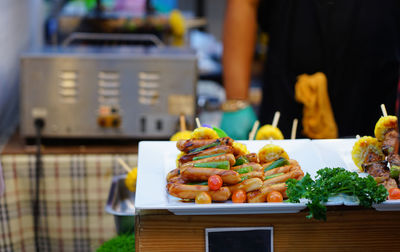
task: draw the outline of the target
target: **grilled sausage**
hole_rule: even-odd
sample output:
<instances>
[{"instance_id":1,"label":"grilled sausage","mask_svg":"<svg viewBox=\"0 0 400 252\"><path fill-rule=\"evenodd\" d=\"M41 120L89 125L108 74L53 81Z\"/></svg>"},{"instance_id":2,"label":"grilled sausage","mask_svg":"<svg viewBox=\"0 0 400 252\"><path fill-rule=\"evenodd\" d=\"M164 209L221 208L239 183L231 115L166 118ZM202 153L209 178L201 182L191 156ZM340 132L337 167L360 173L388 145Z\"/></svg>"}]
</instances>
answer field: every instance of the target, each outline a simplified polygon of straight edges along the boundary
<instances>
[{"instance_id":1,"label":"grilled sausage","mask_svg":"<svg viewBox=\"0 0 400 252\"><path fill-rule=\"evenodd\" d=\"M299 165L297 161L292 159L287 160L289 161L289 165ZM272 162L264 163L263 162L262 166L264 169L274 162L275 161L270 161Z\"/></svg>"},{"instance_id":2,"label":"grilled sausage","mask_svg":"<svg viewBox=\"0 0 400 252\"><path fill-rule=\"evenodd\" d=\"M262 171L262 167L259 163L251 162L250 163L246 163L242 165L234 166L231 167L231 169L236 171L242 168L247 167L251 167L252 169L252 171Z\"/></svg>"},{"instance_id":3,"label":"grilled sausage","mask_svg":"<svg viewBox=\"0 0 400 252\"><path fill-rule=\"evenodd\" d=\"M263 180L265 176L264 177L264 172L262 171L251 171L253 172L243 173L245 174L240 174L240 177L243 178L249 179L250 178L259 178Z\"/></svg>"},{"instance_id":4,"label":"grilled sausage","mask_svg":"<svg viewBox=\"0 0 400 252\"><path fill-rule=\"evenodd\" d=\"M231 192L233 192L240 189L246 191L244 192L248 192L260 189L262 187L263 183L261 179L259 178L249 178L251 179L247 179L239 183L228 187L229 188Z\"/></svg>"},{"instance_id":5,"label":"grilled sausage","mask_svg":"<svg viewBox=\"0 0 400 252\"><path fill-rule=\"evenodd\" d=\"M192 166L197 163L215 162L219 161L223 161L228 160L231 166L235 163L235 159L233 155L234 154L228 153L230 154L225 154L213 157L206 158L194 161L187 162L180 166L182 168L189 167L187 166Z\"/></svg>"},{"instance_id":6,"label":"grilled sausage","mask_svg":"<svg viewBox=\"0 0 400 252\"><path fill-rule=\"evenodd\" d=\"M255 153L248 153L250 154L246 154L245 156L249 162L252 162L259 163L259 159L257 154Z\"/></svg>"},{"instance_id":7,"label":"grilled sausage","mask_svg":"<svg viewBox=\"0 0 400 252\"><path fill-rule=\"evenodd\" d=\"M166 179L167 177L167 181L171 181L169 180L174 177L179 175L180 171L179 169L174 169L169 172L168 173Z\"/></svg>"},{"instance_id":8,"label":"grilled sausage","mask_svg":"<svg viewBox=\"0 0 400 252\"><path fill-rule=\"evenodd\" d=\"M300 178L299 177L304 175L303 171L301 169L297 169L279 176L265 180L263 183L264 186L267 186L273 184L285 182L289 179L291 178L296 179Z\"/></svg>"},{"instance_id":9,"label":"grilled sausage","mask_svg":"<svg viewBox=\"0 0 400 252\"><path fill-rule=\"evenodd\" d=\"M265 202L267 194L272 191L278 191L282 193L283 196L286 191L286 183L278 183L280 184L275 184L261 187L261 189L254 191L252 191L247 193L247 199L248 203L256 203Z\"/></svg>"},{"instance_id":10,"label":"grilled sausage","mask_svg":"<svg viewBox=\"0 0 400 252\"><path fill-rule=\"evenodd\" d=\"M167 187L168 189L168 184L172 184L174 183L181 184L185 184L187 181L181 178L183 177L180 176L176 176L171 178L170 179L168 182Z\"/></svg>"},{"instance_id":11,"label":"grilled sausage","mask_svg":"<svg viewBox=\"0 0 400 252\"><path fill-rule=\"evenodd\" d=\"M228 137L224 137L224 138L215 139L211 139L193 140L195 139L181 140L177 141L177 145L176 145L179 150L184 152L188 152L196 148L216 142L219 144L217 145L229 145L231 146L234 140Z\"/></svg>"},{"instance_id":12,"label":"grilled sausage","mask_svg":"<svg viewBox=\"0 0 400 252\"><path fill-rule=\"evenodd\" d=\"M171 184L169 187L169 193L173 196L184 199L195 199L196 195L200 192L208 192L210 195L213 201L224 201L228 200L231 194L231 193L228 187L222 187L219 189L215 191L210 190L208 186L202 185L197 185L175 184Z\"/></svg>"},{"instance_id":13,"label":"grilled sausage","mask_svg":"<svg viewBox=\"0 0 400 252\"><path fill-rule=\"evenodd\" d=\"M275 174L282 173L286 173L296 169L300 169L301 168L297 165L289 165L291 164L279 167L266 171L264 174L265 177L268 176Z\"/></svg>"},{"instance_id":14,"label":"grilled sausage","mask_svg":"<svg viewBox=\"0 0 400 252\"><path fill-rule=\"evenodd\" d=\"M204 145L210 144L216 141L215 139L210 139L196 140L189 139L185 140L181 140L177 141L176 147L181 151L186 152Z\"/></svg>"},{"instance_id":15,"label":"grilled sausage","mask_svg":"<svg viewBox=\"0 0 400 252\"><path fill-rule=\"evenodd\" d=\"M213 168L205 168L189 167L187 168L182 170L180 175L182 179L190 181L207 181L209 177L213 175L217 175L221 176L222 179L225 184L235 184L241 181L241 179L239 175L236 171L228 170Z\"/></svg>"},{"instance_id":16,"label":"grilled sausage","mask_svg":"<svg viewBox=\"0 0 400 252\"><path fill-rule=\"evenodd\" d=\"M179 160L180 165L192 161L194 157L200 156L204 156L209 155L221 153L231 153L233 152L233 148L231 146L227 145L219 145L221 146L217 146L209 148L204 150L199 153L189 154L182 156Z\"/></svg>"}]
</instances>

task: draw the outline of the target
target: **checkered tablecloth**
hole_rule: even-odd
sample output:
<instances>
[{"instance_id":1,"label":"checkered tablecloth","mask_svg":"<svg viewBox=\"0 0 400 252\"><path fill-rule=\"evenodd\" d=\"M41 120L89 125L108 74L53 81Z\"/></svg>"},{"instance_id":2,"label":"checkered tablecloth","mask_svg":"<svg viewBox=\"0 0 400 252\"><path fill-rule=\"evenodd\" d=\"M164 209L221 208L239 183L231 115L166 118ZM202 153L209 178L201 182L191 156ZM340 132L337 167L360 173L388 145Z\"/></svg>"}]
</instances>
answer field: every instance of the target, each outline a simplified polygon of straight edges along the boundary
<instances>
[{"instance_id":1,"label":"checkered tablecloth","mask_svg":"<svg viewBox=\"0 0 400 252\"><path fill-rule=\"evenodd\" d=\"M104 210L113 176L126 173L115 159L121 158L133 167L137 165L137 154L130 155L46 155L42 156L43 166L43 175L40 186L40 227L39 231L40 251L94 251L105 241L116 235L114 216L107 214ZM5 185L4 195L0 199L0 251L35 251L32 205L35 193L35 155L2 155L1 160Z\"/></svg>"}]
</instances>

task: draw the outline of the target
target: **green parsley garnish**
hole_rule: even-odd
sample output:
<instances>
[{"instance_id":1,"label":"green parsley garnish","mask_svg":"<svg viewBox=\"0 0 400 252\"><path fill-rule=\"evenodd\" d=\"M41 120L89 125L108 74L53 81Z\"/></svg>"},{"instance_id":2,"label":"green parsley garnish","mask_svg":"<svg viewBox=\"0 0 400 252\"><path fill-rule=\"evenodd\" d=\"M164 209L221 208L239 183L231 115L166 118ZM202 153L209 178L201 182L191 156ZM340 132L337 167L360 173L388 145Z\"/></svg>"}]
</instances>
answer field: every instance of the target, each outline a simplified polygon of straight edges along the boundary
<instances>
[{"instance_id":1,"label":"green parsley garnish","mask_svg":"<svg viewBox=\"0 0 400 252\"><path fill-rule=\"evenodd\" d=\"M388 193L386 189L382 185L378 185L372 176L363 177L359 177L357 173L348 171L343 168L325 168L318 171L314 181L308 173L300 180L290 179L287 182L287 194L290 202L297 203L303 198L308 200L307 206L309 210L309 214L306 218L314 218L320 220L326 220L326 206L324 205L328 200L329 197L342 193L352 196L356 196L360 202L360 206L366 207L370 207L374 204L380 203L386 200Z\"/></svg>"}]
</instances>

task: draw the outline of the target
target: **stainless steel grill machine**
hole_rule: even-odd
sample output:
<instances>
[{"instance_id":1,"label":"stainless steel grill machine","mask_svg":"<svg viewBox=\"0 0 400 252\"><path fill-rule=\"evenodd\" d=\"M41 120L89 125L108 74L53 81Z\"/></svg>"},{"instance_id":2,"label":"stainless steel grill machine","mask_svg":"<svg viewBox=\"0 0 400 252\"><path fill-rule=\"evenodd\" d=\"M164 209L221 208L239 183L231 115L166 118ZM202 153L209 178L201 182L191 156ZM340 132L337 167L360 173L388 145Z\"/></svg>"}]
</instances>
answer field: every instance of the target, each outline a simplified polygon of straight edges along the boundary
<instances>
[{"instance_id":1,"label":"stainless steel grill machine","mask_svg":"<svg viewBox=\"0 0 400 252\"><path fill-rule=\"evenodd\" d=\"M195 53L189 49L162 47L149 47L133 46L108 47L81 46L77 47L65 47L47 48L26 53L21 57L21 96L20 100L21 118L21 136L26 137L35 137L34 119L41 118L46 122L42 133L43 137L78 138L166 138L172 135L177 129L180 114L184 114L189 123L195 122L197 67Z\"/></svg>"}]
</instances>

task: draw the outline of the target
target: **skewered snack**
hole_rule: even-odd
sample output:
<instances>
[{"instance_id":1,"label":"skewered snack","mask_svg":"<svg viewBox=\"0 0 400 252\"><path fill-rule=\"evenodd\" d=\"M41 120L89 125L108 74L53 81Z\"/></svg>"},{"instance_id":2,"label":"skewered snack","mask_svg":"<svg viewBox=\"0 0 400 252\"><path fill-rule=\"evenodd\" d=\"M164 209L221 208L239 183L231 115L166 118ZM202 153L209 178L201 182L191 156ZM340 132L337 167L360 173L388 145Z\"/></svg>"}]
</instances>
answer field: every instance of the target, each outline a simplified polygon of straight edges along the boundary
<instances>
[{"instance_id":1,"label":"skewered snack","mask_svg":"<svg viewBox=\"0 0 400 252\"><path fill-rule=\"evenodd\" d=\"M194 139L185 140L181 140L177 142L177 148L181 151L185 152L189 154L197 153L204 150L215 146L222 145L228 145L232 146L233 141L234 140L228 137L223 137L225 138L211 139L204 139L200 140Z\"/></svg>"},{"instance_id":2,"label":"skewered snack","mask_svg":"<svg viewBox=\"0 0 400 252\"><path fill-rule=\"evenodd\" d=\"M353 147L352 154L353 161L360 170L365 172L374 177L378 184L383 184L388 191L393 188L398 188L399 175L400 171L400 158L398 154L399 143L398 138L397 116L384 116L379 119L375 126L374 131L376 138L370 137L363 137L358 140Z\"/></svg>"},{"instance_id":3,"label":"skewered snack","mask_svg":"<svg viewBox=\"0 0 400 252\"><path fill-rule=\"evenodd\" d=\"M204 157L206 157L214 155L230 153L233 153L233 148L232 146L224 145L221 145L213 147L203 150L201 153L196 153L186 154L183 152L181 153L183 153L179 158L179 163L182 164Z\"/></svg>"},{"instance_id":4,"label":"skewered snack","mask_svg":"<svg viewBox=\"0 0 400 252\"><path fill-rule=\"evenodd\" d=\"M389 131L394 130L398 131L397 126L397 117L395 116L384 116L379 119L375 126L374 133L376 137L379 141L383 141L384 139L385 134Z\"/></svg>"},{"instance_id":5,"label":"skewered snack","mask_svg":"<svg viewBox=\"0 0 400 252\"><path fill-rule=\"evenodd\" d=\"M272 144L268 144L259 150L258 156L261 164L266 163L274 161L280 158L281 157L287 159L285 160L289 159L289 157L285 150L281 147L277 145Z\"/></svg>"},{"instance_id":6,"label":"skewered snack","mask_svg":"<svg viewBox=\"0 0 400 252\"><path fill-rule=\"evenodd\" d=\"M245 145L238 142L233 142L232 146L233 148L233 152L235 156L235 157L243 155L249 154L249 151L248 151L246 146Z\"/></svg>"},{"instance_id":7,"label":"skewered snack","mask_svg":"<svg viewBox=\"0 0 400 252\"><path fill-rule=\"evenodd\" d=\"M278 128L268 124L267 124L263 126L257 131L256 138L256 140L267 140L271 139L280 140L284 139L284 137L282 133Z\"/></svg>"},{"instance_id":8,"label":"skewered snack","mask_svg":"<svg viewBox=\"0 0 400 252\"><path fill-rule=\"evenodd\" d=\"M190 138L192 134L192 132L190 131L180 131L171 136L170 141L176 141L181 140L190 139Z\"/></svg>"},{"instance_id":9,"label":"skewered snack","mask_svg":"<svg viewBox=\"0 0 400 252\"><path fill-rule=\"evenodd\" d=\"M365 136L361 138L354 144L352 151L352 157L353 161L360 170L360 171L364 171L363 170L362 164L373 162L381 161L384 160L384 156L381 150L381 144L377 139L370 136Z\"/></svg>"},{"instance_id":10,"label":"skewered snack","mask_svg":"<svg viewBox=\"0 0 400 252\"><path fill-rule=\"evenodd\" d=\"M256 140L267 140L271 139L280 140L284 139L283 135L279 128L277 127L280 116L280 112L278 111L276 111L273 119L272 125L268 124L265 125L260 128L257 132L256 136Z\"/></svg>"},{"instance_id":11,"label":"skewered snack","mask_svg":"<svg viewBox=\"0 0 400 252\"><path fill-rule=\"evenodd\" d=\"M232 170L227 170L215 168L202 168L190 167L183 170L180 175L181 178L186 181L196 182L201 181L207 181L210 176L215 175L219 175L225 184L235 184L241 181L241 179L238 173Z\"/></svg>"},{"instance_id":12,"label":"skewered snack","mask_svg":"<svg viewBox=\"0 0 400 252\"><path fill-rule=\"evenodd\" d=\"M186 199L195 199L196 195L200 192L208 192L210 195L213 201L224 201L228 200L231 194L231 193L228 187L222 187L218 190L214 191L210 190L208 186L204 185L195 185L181 184L177 184L173 183L175 184L169 184L169 193L174 196L179 198Z\"/></svg>"},{"instance_id":13,"label":"skewered snack","mask_svg":"<svg viewBox=\"0 0 400 252\"><path fill-rule=\"evenodd\" d=\"M392 129L385 134L384 139L382 143L382 151L385 155L389 155L393 153L398 153L399 143L398 139L399 135L397 131L393 129Z\"/></svg>"},{"instance_id":14,"label":"skewered snack","mask_svg":"<svg viewBox=\"0 0 400 252\"><path fill-rule=\"evenodd\" d=\"M219 137L217 133L217 132L210 128L206 127L199 127L194 130L191 136L191 139L218 139Z\"/></svg>"},{"instance_id":15,"label":"skewered snack","mask_svg":"<svg viewBox=\"0 0 400 252\"><path fill-rule=\"evenodd\" d=\"M166 177L167 183L167 189L170 195L186 200L195 200L196 203L207 202L208 197L213 201L225 201L229 199L234 195L232 201L238 203L247 202L265 202L267 194L272 191L278 191L285 197L286 186L285 182L289 179L301 179L304 175L298 163L294 160L290 160L284 149L279 146L270 144L266 145L258 153L249 153L245 145L234 141L228 137L223 137L215 138L214 134L210 132L211 128L203 129L205 127L200 127L198 131L194 131L191 139L183 140L178 141L176 146L181 152L178 156L176 169L169 172ZM205 199L200 201L198 198Z\"/></svg>"},{"instance_id":16,"label":"skewered snack","mask_svg":"<svg viewBox=\"0 0 400 252\"><path fill-rule=\"evenodd\" d=\"M182 114L181 113L179 120L180 118L180 131L171 136L170 141L176 141L181 140L190 139L192 134L192 131L187 130L186 125L185 116Z\"/></svg>"},{"instance_id":17,"label":"skewered snack","mask_svg":"<svg viewBox=\"0 0 400 252\"><path fill-rule=\"evenodd\" d=\"M127 175L125 180L125 184L129 191L134 192L136 191L137 173L137 167L134 167Z\"/></svg>"}]
</instances>

